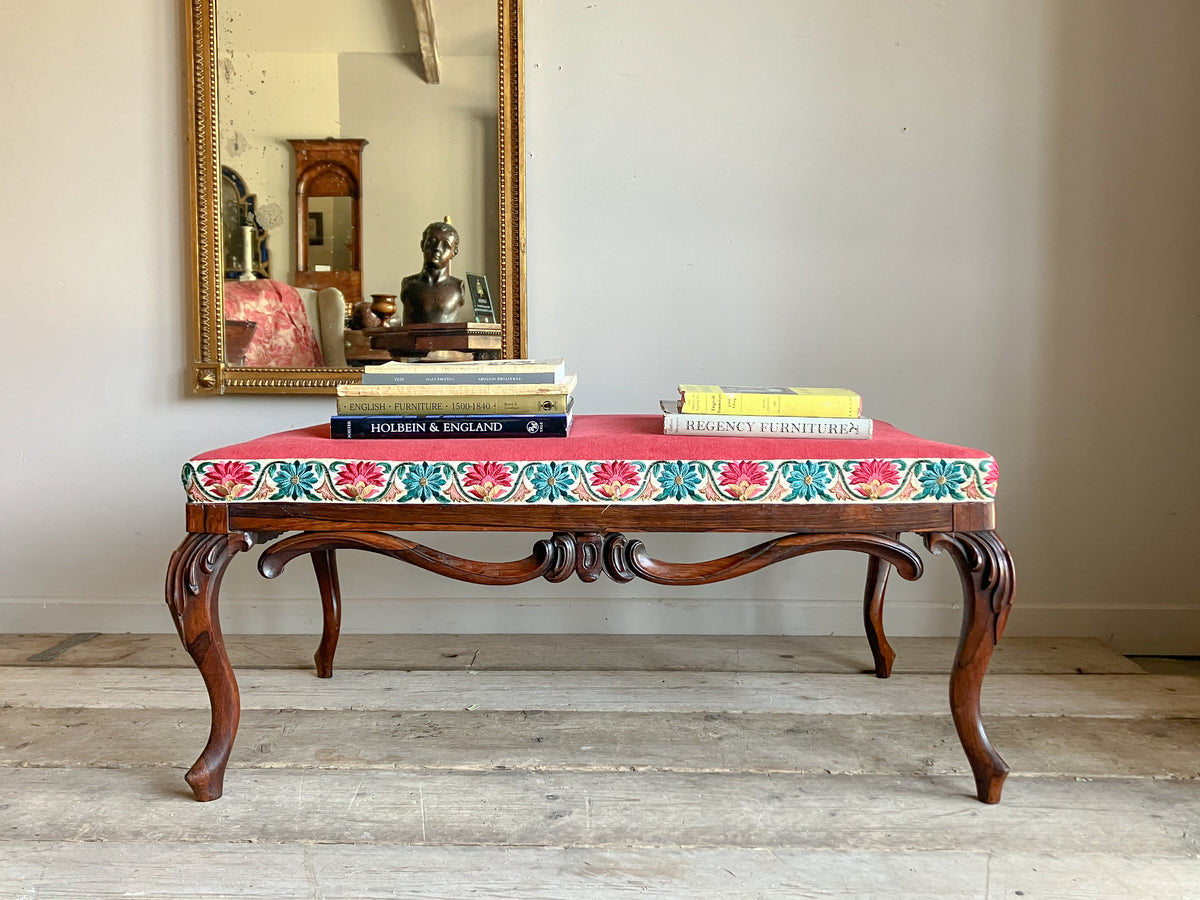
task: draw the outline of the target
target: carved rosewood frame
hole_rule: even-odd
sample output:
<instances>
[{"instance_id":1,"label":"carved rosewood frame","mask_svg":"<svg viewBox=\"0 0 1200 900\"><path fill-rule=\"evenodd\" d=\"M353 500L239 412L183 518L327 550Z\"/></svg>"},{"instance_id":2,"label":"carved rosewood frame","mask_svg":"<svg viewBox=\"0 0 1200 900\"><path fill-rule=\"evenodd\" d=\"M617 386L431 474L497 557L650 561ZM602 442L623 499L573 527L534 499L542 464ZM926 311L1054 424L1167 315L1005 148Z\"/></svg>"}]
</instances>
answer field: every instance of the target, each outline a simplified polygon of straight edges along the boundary
<instances>
[{"instance_id":1,"label":"carved rosewood frame","mask_svg":"<svg viewBox=\"0 0 1200 900\"><path fill-rule=\"evenodd\" d=\"M897 539L902 531L920 534L931 552L945 550L957 565L964 593L962 630L950 677L950 712L974 775L978 799L998 803L1008 768L989 742L979 713L982 680L1014 599L1015 573L1011 557L995 530L992 503L797 506L781 505L687 507L575 505L516 508L483 504L446 506L309 503L190 504L187 508L188 534L172 557L167 574L166 597L183 644L201 672L211 700L212 724L208 743L185 777L200 802L221 797L224 773L240 718L239 690L224 645L218 614L219 583L235 554L266 542L258 567L265 577L275 577L296 556L311 556L322 600L323 632L315 657L318 676L331 678L342 610L335 555L337 549L356 549L383 554L436 573L475 584L510 585L541 578L559 583L574 574L587 583L605 575L621 583L637 578L668 585L707 585L746 574L782 560L830 549L858 551L869 556L862 612L877 677L888 678L895 655L884 634L882 618L885 587L892 568L908 581L921 577L921 557ZM387 532L398 531L549 531L552 536L536 541L528 557L503 563L463 559ZM737 553L704 562L676 563L653 558L642 540L628 538L625 532L766 532L779 534Z\"/></svg>"}]
</instances>

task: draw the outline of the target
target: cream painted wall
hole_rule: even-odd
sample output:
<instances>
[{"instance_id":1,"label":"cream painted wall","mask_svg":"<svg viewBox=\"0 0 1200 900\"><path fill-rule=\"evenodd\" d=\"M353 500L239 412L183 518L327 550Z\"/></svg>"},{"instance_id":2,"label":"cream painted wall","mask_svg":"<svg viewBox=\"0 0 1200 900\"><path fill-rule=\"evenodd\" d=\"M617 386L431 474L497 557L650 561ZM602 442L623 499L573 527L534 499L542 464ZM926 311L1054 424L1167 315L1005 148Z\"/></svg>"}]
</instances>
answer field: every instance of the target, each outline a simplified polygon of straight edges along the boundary
<instances>
[{"instance_id":1,"label":"cream painted wall","mask_svg":"<svg viewBox=\"0 0 1200 900\"><path fill-rule=\"evenodd\" d=\"M530 352L566 356L580 375L580 411L652 411L681 379L848 383L865 393L868 413L931 436L988 448L1002 463L1000 526L1017 559L1019 591L1010 633L1097 634L1128 650L1200 653L1191 488L1200 337L1200 7L1189 0L870 2L866 0L746 0L736 17L714 0L526 0ZM170 630L161 595L165 560L183 533L179 462L196 450L323 419L332 409L328 398L191 398L183 380L188 283L179 10L158 0L48 1L37 6L0 5L0 176L6 209L0 241L10 273L0 351L7 423L0 433L0 631ZM568 584L482 591L348 553L342 563L347 630L857 632L860 559L800 560L706 590ZM318 618L311 576L299 567L268 583L242 558L225 578L223 612L228 630L316 630ZM892 586L888 628L895 633L956 633L957 582L940 557L919 583ZM529 539L464 535L437 541L449 551L501 558L526 553ZM741 539L704 536L654 540L660 555L696 558L742 545ZM53 52L71 35L88 35L67 54Z\"/></svg>"}]
</instances>

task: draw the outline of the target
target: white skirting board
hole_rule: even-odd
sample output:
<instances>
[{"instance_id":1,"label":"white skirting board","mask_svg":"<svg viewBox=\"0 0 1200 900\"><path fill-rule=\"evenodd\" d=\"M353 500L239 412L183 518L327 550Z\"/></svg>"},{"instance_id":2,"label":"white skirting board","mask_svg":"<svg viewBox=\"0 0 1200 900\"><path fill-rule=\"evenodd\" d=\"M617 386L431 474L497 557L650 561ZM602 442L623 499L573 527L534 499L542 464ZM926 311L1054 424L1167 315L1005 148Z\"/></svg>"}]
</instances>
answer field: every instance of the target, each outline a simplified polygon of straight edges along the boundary
<instances>
[{"instance_id":1,"label":"white skirting board","mask_svg":"<svg viewBox=\"0 0 1200 900\"><path fill-rule=\"evenodd\" d=\"M399 600L343 597L343 633L407 633L476 634L487 633L722 634L862 635L861 603L849 600L679 599L534 599L492 598ZM1097 638L1123 654L1200 655L1200 609L1177 607L1051 606L1021 605L1018 599L1009 621L1007 635ZM174 630L165 601L67 598L0 598L0 632L7 633L154 633ZM222 599L221 624L226 633L263 634L320 633L321 607L315 595L296 598ZM885 607L885 630L892 636L954 636L959 633L961 605L907 600L893 601Z\"/></svg>"}]
</instances>

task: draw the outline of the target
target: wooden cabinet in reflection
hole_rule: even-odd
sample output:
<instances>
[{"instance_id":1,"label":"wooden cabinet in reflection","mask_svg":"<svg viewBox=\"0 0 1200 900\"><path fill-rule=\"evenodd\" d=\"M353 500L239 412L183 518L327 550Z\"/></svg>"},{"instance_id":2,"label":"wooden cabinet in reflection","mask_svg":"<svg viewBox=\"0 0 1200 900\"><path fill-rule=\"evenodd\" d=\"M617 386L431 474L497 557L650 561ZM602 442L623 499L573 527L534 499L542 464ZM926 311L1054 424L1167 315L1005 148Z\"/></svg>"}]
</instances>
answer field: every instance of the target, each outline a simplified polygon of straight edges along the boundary
<instances>
[{"instance_id":1,"label":"wooden cabinet in reflection","mask_svg":"<svg viewBox=\"0 0 1200 900\"><path fill-rule=\"evenodd\" d=\"M335 286L341 291L347 303L347 316L354 304L362 300L361 241L362 152L367 140L326 138L322 140L288 140L294 150L296 181L296 273L294 282L297 287L319 290Z\"/></svg>"}]
</instances>

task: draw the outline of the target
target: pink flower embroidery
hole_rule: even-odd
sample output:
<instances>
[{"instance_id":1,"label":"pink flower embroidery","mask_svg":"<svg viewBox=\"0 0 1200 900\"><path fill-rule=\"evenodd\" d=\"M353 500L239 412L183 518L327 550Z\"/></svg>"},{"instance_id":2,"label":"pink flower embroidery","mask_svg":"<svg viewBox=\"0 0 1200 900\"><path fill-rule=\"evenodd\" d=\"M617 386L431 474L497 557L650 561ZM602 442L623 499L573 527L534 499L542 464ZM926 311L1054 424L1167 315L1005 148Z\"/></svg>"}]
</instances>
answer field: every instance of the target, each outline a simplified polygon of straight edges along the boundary
<instances>
[{"instance_id":1,"label":"pink flower embroidery","mask_svg":"<svg viewBox=\"0 0 1200 900\"><path fill-rule=\"evenodd\" d=\"M492 461L473 464L467 468L463 481L464 486L468 488L471 493L483 500L490 501L513 486L512 475L507 467Z\"/></svg>"},{"instance_id":2,"label":"pink flower embroidery","mask_svg":"<svg viewBox=\"0 0 1200 900\"><path fill-rule=\"evenodd\" d=\"M378 464L365 461L355 461L341 464L335 479L336 486L348 496L357 500L367 499L383 489L385 482L385 474Z\"/></svg>"},{"instance_id":3,"label":"pink flower embroidery","mask_svg":"<svg viewBox=\"0 0 1200 900\"><path fill-rule=\"evenodd\" d=\"M246 463L238 461L216 462L203 473L203 484L219 497L230 499L235 499L245 494L254 482L254 474Z\"/></svg>"},{"instance_id":4,"label":"pink flower embroidery","mask_svg":"<svg viewBox=\"0 0 1200 900\"><path fill-rule=\"evenodd\" d=\"M761 492L769 481L765 467L760 463L749 461L723 463L719 479L719 485L739 500L747 500Z\"/></svg>"},{"instance_id":5,"label":"pink flower embroidery","mask_svg":"<svg viewBox=\"0 0 1200 900\"><path fill-rule=\"evenodd\" d=\"M860 495L869 499L877 499L899 484L901 475L899 468L894 462L882 459L863 460L855 465L848 481Z\"/></svg>"},{"instance_id":6,"label":"pink flower embroidery","mask_svg":"<svg viewBox=\"0 0 1200 900\"><path fill-rule=\"evenodd\" d=\"M984 474L984 483L985 487L990 494L995 496L998 484L998 463L993 461Z\"/></svg>"},{"instance_id":7,"label":"pink flower embroidery","mask_svg":"<svg viewBox=\"0 0 1200 900\"><path fill-rule=\"evenodd\" d=\"M623 499L633 493L641 483L641 477L636 467L624 460L600 464L590 475L591 485L598 493L611 499Z\"/></svg>"}]
</instances>

